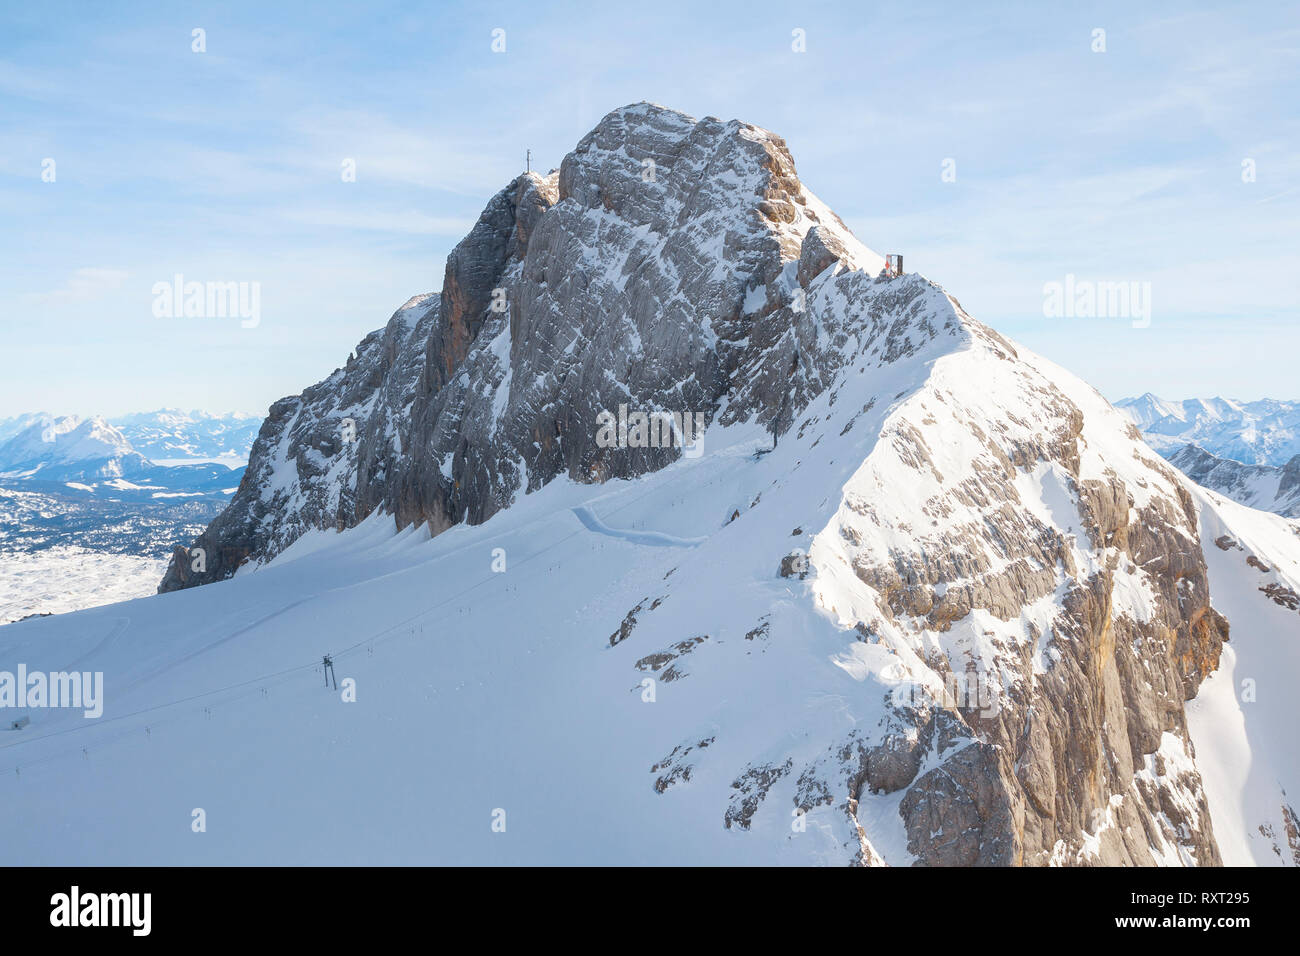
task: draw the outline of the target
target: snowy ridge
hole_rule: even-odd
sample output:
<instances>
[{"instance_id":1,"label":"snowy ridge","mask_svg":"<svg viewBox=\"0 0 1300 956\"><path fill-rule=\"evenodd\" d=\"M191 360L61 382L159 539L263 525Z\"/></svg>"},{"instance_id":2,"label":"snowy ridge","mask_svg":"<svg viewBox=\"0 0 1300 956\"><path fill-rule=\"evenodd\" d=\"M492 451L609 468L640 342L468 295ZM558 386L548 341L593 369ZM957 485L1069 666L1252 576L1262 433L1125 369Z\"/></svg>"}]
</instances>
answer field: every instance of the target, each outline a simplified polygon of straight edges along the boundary
<instances>
[{"instance_id":1,"label":"snowy ridge","mask_svg":"<svg viewBox=\"0 0 1300 956\"><path fill-rule=\"evenodd\" d=\"M1189 566L1182 594L1152 562L1158 552L1195 550L1196 534L1177 475L1142 445L1122 417L1088 386L977 324L953 307L969 334L965 344L935 361L924 384L880 422L880 438L848 484L837 517L812 543L818 604L866 637L841 662L853 673L915 683L941 703L954 675L972 675L982 688L980 708L954 708L961 718L946 740L910 742L902 749L951 755L942 768L906 780L913 788L903 803L913 850L931 863L1217 862L1199 777L1192 773L1142 778L1141 757L1158 751L1165 734L1186 739L1181 719L1170 714L1213 664L1217 637L1197 633L1188 605L1199 602L1205 620L1203 573ZM1063 710L1100 676L1107 687L1103 714L1066 723ZM925 825L937 814L967 820L971 827L954 843L926 846ZM1171 800L1188 808L1186 818L1145 826L1143 839L1133 839L1133 828ZM993 810L1005 814L998 840L971 838ZM880 790L897 786L896 766L882 772L877 788L867 762L866 784ZM1101 834L1094 825L1096 814L1118 814L1124 825ZM1166 629L1168 646L1150 647L1138 636ZM1078 773L1095 779L1097 789L1077 790ZM1146 672L1145 686L1132 683L1131 671ZM1099 738L1105 755L1089 756Z\"/></svg>"}]
</instances>

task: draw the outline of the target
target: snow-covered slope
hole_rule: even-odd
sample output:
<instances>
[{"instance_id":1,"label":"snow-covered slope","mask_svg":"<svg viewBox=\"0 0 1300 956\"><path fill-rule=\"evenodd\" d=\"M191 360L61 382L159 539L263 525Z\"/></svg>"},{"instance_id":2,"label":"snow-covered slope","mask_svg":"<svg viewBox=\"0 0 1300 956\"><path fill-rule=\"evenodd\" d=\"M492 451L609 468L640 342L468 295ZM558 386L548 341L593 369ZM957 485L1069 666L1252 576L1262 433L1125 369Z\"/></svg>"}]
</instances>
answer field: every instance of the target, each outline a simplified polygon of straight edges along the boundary
<instances>
[{"instance_id":1,"label":"snow-covered slope","mask_svg":"<svg viewBox=\"0 0 1300 956\"><path fill-rule=\"evenodd\" d=\"M1300 678L1300 613L1292 605L1300 542L1291 522L1233 506L1190 482L1149 448L1129 420L1084 383L977 322L943 289L917 274L894 277L799 185L783 143L763 130L636 105L607 116L552 177L521 178L496 197L450 262L442 295L414 298L327 380L272 408L233 506L200 537L206 572L182 548L159 597L0 629L0 663L105 671L107 701L100 721L48 709L0 744L4 842L17 862L535 863L1190 864L1300 862L1293 829L1297 766L1296 703L1273 683ZM598 412L620 403L706 414L701 453L597 445ZM1269 709L1236 696L1237 677L1268 670ZM333 654L341 688L325 687L318 661ZM493 289L505 289L508 312L492 312ZM190 830L196 807L206 813L206 833ZM1225 738L1219 715L1242 728Z\"/></svg>"},{"instance_id":2,"label":"snow-covered slope","mask_svg":"<svg viewBox=\"0 0 1300 956\"><path fill-rule=\"evenodd\" d=\"M1188 704L1188 717L1224 862L1229 865L1300 865L1300 819L1297 815L1297 796L1300 792L1300 743L1297 739L1296 679L1300 672L1300 550L1300 524L1239 505L1217 493L1197 489L1200 527L1210 573L1210 585L1216 608L1232 621L1232 641L1225 646L1218 670L1202 685L1200 695Z\"/></svg>"},{"instance_id":3,"label":"snow-covered slope","mask_svg":"<svg viewBox=\"0 0 1300 956\"><path fill-rule=\"evenodd\" d=\"M1216 456L1196 445L1188 445L1169 457L1169 461L1199 484L1242 504L1279 514L1285 517L1300 518L1300 455L1295 456L1282 467L1263 465L1249 465Z\"/></svg>"},{"instance_id":4,"label":"snow-covered slope","mask_svg":"<svg viewBox=\"0 0 1300 956\"><path fill-rule=\"evenodd\" d=\"M1116 403L1140 428L1149 444L1167 457L1193 443L1219 457L1247 464L1281 466L1300 453L1300 402L1268 399L1248 402L1220 398L1167 401L1148 393L1138 398L1123 399Z\"/></svg>"}]
</instances>

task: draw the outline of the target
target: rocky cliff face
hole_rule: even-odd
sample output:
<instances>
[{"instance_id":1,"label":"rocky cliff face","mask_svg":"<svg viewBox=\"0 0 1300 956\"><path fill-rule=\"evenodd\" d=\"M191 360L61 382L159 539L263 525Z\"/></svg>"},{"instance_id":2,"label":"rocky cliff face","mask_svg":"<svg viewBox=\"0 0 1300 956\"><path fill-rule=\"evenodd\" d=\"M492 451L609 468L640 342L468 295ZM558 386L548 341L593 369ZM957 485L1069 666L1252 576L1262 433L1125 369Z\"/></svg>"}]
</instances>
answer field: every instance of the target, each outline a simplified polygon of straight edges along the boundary
<instances>
[{"instance_id":1,"label":"rocky cliff face","mask_svg":"<svg viewBox=\"0 0 1300 956\"><path fill-rule=\"evenodd\" d=\"M349 363L322 383L272 406L231 509L193 545L205 553L198 572L189 549L179 549L160 591L225 579L246 561L268 561L309 528L347 528L376 510L393 514L399 528L421 522L437 533L458 522L478 523L561 474L582 482L632 476L661 467L681 453L676 448L601 449L596 442L598 414L624 404L635 409L769 419L821 389L836 360L803 307L807 284L832 263L877 274L883 265L798 179L783 140L739 121L697 120L644 103L609 114L549 176L522 175L493 197L472 231L449 255L441 294L416 297L359 345Z\"/></svg>"},{"instance_id":2,"label":"rocky cliff face","mask_svg":"<svg viewBox=\"0 0 1300 956\"><path fill-rule=\"evenodd\" d=\"M894 677L931 687L935 702L920 708L910 699L903 725L869 748L845 743L860 786L877 794L906 790L900 805L913 854L930 864L1132 864L1220 862L1182 705L1217 666L1229 625L1212 606L1193 499L1172 469L1142 445L1129 425L1089 388L976 323L951 304L969 339L962 351L937 361L924 387L885 425L879 444L847 486L838 518L814 540L812 563L841 567L853 575L825 583L825 598L846 625L862 628L866 644L890 649Z\"/></svg>"},{"instance_id":3,"label":"rocky cliff face","mask_svg":"<svg viewBox=\"0 0 1300 956\"><path fill-rule=\"evenodd\" d=\"M708 771L733 781L718 825L748 831L775 804L801 814L832 806L837 859L869 864L906 859L927 864L1215 864L1222 862L1184 705L1218 667L1231 624L1212 604L1197 491L1144 444L1133 425L1084 384L975 321L942 289L917 275L884 276L883 262L802 186L782 140L745 123L699 120L643 103L608 115L549 176L522 175L496 196L449 260L441 294L414 298L327 380L272 407L233 505L194 543L207 556L203 570L180 548L160 591L215 581L274 557L308 529L348 528L376 512L439 533L460 522L477 524L555 479L594 484L651 473L678 459L680 448L608 447L597 441L600 413L619 407L704 414L711 436L761 424L781 438L763 468L783 469L747 504L718 510L746 554L806 546L772 558L770 576L790 578L796 598L770 599L734 566L665 576L607 639L615 654L661 641L666 650L636 660L635 669L679 681L695 658L786 641L828 618L846 638L832 662L861 686L852 724L815 722L808 707L781 710L769 746L746 751L708 727L654 762L655 790L662 795ZM781 544L744 514L760 504L806 517ZM675 620L673 608L709 607L719 593L743 595L716 625ZM709 712L720 696L705 677L685 683L681 706ZM902 824L906 847L883 846L882 812ZM823 490L809 475L837 476L826 499ZM715 652L729 628L744 637Z\"/></svg>"}]
</instances>

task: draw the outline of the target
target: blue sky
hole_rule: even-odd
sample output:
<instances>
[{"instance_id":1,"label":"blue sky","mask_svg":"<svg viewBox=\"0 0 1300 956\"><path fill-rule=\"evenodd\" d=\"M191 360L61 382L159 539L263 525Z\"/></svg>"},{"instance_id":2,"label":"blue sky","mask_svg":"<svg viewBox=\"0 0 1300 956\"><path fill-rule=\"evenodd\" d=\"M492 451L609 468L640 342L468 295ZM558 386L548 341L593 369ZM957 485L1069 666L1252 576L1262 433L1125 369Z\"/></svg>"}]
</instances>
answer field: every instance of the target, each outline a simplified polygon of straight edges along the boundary
<instances>
[{"instance_id":1,"label":"blue sky","mask_svg":"<svg viewBox=\"0 0 1300 956\"><path fill-rule=\"evenodd\" d=\"M878 252L904 252L906 266L942 284L975 316L1086 378L1113 399L1150 390L1162 395L1300 398L1300 8L1295 4L990 4L649 3L645 4L61 4L5 4L0 34L0 417L30 410L113 414L162 406L258 412L326 376L408 296L440 288L444 258L492 195L522 169L526 147L549 169L611 108L642 100L767 127L786 137L802 179ZM261 324L244 329L237 318L156 318L151 287L180 273L189 280L260 282ZM1148 329L1121 318L1045 318L1044 285L1070 274L1085 280L1150 282L1152 311ZM491 52L493 29L505 29L506 52ZM356 160L356 182L342 182L341 163ZM193 29L205 30L206 52L192 52ZM807 52L792 51L793 30L804 30ZM41 181L44 159L55 160L55 182ZM1105 29L1105 52L1093 52L1095 28ZM1243 183L1243 160L1253 161L1256 181Z\"/></svg>"}]
</instances>

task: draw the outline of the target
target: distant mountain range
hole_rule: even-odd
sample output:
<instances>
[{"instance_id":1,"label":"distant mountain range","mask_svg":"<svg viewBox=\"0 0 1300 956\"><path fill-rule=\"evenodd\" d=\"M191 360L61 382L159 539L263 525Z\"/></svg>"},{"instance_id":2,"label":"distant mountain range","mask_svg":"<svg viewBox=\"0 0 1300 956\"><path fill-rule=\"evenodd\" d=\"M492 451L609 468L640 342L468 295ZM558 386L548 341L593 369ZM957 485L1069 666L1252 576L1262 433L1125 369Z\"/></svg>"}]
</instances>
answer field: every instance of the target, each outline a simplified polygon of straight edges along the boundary
<instances>
[{"instance_id":1,"label":"distant mountain range","mask_svg":"<svg viewBox=\"0 0 1300 956\"><path fill-rule=\"evenodd\" d=\"M1150 446L1166 457L1171 457L1188 444L1194 444L1216 456L1249 465L1283 466L1300 452L1300 401L1265 399L1248 402L1219 398L1168 401L1149 393L1137 398L1124 398L1114 404L1133 420Z\"/></svg>"},{"instance_id":2,"label":"distant mountain range","mask_svg":"<svg viewBox=\"0 0 1300 956\"><path fill-rule=\"evenodd\" d=\"M1246 402L1220 398L1168 401L1149 393L1137 398L1126 398L1114 404L1138 426L1147 444L1199 484L1242 504L1293 518L1300 518L1300 402L1270 399Z\"/></svg>"},{"instance_id":3,"label":"distant mountain range","mask_svg":"<svg viewBox=\"0 0 1300 956\"><path fill-rule=\"evenodd\" d=\"M117 479L143 472L155 467L149 459L135 450L121 432L101 418L80 419L74 415L61 418L38 417L0 446L0 474L12 478L39 478L46 480Z\"/></svg>"},{"instance_id":4,"label":"distant mountain range","mask_svg":"<svg viewBox=\"0 0 1300 956\"><path fill-rule=\"evenodd\" d=\"M175 461L219 461L234 468L246 462L262 421L260 417L243 413L212 414L205 412L165 408L147 412L133 413L114 418L96 416L86 419L76 416L55 416L44 412L28 413L0 420L0 448L22 433L34 431L39 440L46 429L63 422L65 430L72 430L87 422L98 423L86 432L94 432L98 440L114 443L120 438L133 451L155 463L169 463ZM0 468L5 468L6 456L0 453Z\"/></svg>"},{"instance_id":5,"label":"distant mountain range","mask_svg":"<svg viewBox=\"0 0 1300 956\"><path fill-rule=\"evenodd\" d=\"M137 478L165 486L204 484L230 485L231 471L242 470L260 425L260 419L239 413L224 415L164 409L152 412L136 413L115 419L30 413L0 421L0 478L51 481L86 481Z\"/></svg>"},{"instance_id":6,"label":"distant mountain range","mask_svg":"<svg viewBox=\"0 0 1300 956\"><path fill-rule=\"evenodd\" d=\"M128 561L123 567L154 573L154 563L218 514L240 483L259 420L244 415L222 416L163 410L112 420L32 413L0 421L0 552L11 562L32 559L29 569L53 569L60 554L73 563L94 554L110 579L118 567L106 555ZM106 582L79 579L61 590L64 598L54 604L0 596L0 618L18 616L34 607L63 610L101 601Z\"/></svg>"},{"instance_id":7,"label":"distant mountain range","mask_svg":"<svg viewBox=\"0 0 1300 956\"><path fill-rule=\"evenodd\" d=\"M261 417L242 413L210 414L200 411L185 412L178 409L162 409L151 412L135 413L108 421L117 427L137 451L155 461L179 459L216 459L235 465L245 464L262 422Z\"/></svg>"},{"instance_id":8,"label":"distant mountain range","mask_svg":"<svg viewBox=\"0 0 1300 956\"><path fill-rule=\"evenodd\" d=\"M1194 444L1184 446L1169 458L1170 462L1199 484L1247 506L1277 513L1287 517L1300 518L1300 455L1295 455L1285 466L1250 465L1217 456Z\"/></svg>"}]
</instances>

